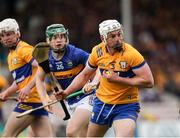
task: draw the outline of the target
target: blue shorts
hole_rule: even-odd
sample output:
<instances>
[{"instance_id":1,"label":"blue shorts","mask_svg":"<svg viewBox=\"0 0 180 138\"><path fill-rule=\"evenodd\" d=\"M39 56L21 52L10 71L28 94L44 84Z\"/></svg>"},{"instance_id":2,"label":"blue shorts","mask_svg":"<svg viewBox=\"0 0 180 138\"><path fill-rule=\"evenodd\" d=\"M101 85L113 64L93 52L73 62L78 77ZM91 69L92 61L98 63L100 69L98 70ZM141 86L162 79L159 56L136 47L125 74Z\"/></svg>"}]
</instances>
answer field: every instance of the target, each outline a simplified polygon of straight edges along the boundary
<instances>
[{"instance_id":1,"label":"blue shorts","mask_svg":"<svg viewBox=\"0 0 180 138\"><path fill-rule=\"evenodd\" d=\"M33 109L39 107L43 105L42 103L29 103L21 102L17 104L13 111L20 113L22 113L28 110ZM31 112L30 115L39 116L44 116L42 115L47 116L48 116L48 112L43 108L44 109L41 109Z\"/></svg>"},{"instance_id":2,"label":"blue shorts","mask_svg":"<svg viewBox=\"0 0 180 138\"><path fill-rule=\"evenodd\" d=\"M135 102L137 103L120 104L115 105L111 104L106 104L101 101L96 97L93 102L94 103L93 108L93 112L91 118L91 122L100 125L109 125L107 126L111 127L114 120L126 119L128 118L133 120L136 121L138 116L138 112L140 111L140 107L139 103Z\"/></svg>"}]
</instances>

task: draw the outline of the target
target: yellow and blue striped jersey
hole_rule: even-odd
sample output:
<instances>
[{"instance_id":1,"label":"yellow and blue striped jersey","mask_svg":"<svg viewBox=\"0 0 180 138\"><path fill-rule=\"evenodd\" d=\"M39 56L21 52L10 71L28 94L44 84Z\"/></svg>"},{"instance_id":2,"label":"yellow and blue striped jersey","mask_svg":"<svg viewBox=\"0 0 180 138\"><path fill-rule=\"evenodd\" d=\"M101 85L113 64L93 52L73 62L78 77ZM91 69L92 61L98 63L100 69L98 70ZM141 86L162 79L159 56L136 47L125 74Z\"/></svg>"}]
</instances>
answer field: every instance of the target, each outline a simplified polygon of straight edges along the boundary
<instances>
[{"instance_id":1,"label":"yellow and blue striped jersey","mask_svg":"<svg viewBox=\"0 0 180 138\"><path fill-rule=\"evenodd\" d=\"M113 69L114 72L118 73L118 75L122 77L126 77L130 78L135 76L134 72L133 74L133 69L139 68L145 64L145 62L143 56L134 48L130 45L126 43L123 43L122 48L123 48L122 52L117 52L113 55L110 55L107 50L104 43L103 42L93 48L88 60L89 67L96 68L98 67L100 69L101 73L105 70L108 70L109 68ZM106 78L101 77L99 87L96 92L96 96L102 101L105 103L112 104L124 104L128 103L137 102L138 100L138 89L137 87L124 85L120 83L116 83L108 82Z\"/></svg>"},{"instance_id":2,"label":"yellow and blue striped jersey","mask_svg":"<svg viewBox=\"0 0 180 138\"><path fill-rule=\"evenodd\" d=\"M32 63L34 59L32 56L33 46L30 45L22 41L20 41L17 46L15 50L10 50L9 54L8 55L8 63L9 69L13 77L17 84L19 89L21 89L27 85L33 78L35 75L37 68L32 66L31 63ZM29 98L24 101L25 102L37 103L40 102L40 98L37 92L35 87L33 87L30 92L29 94Z\"/></svg>"},{"instance_id":3,"label":"yellow and blue striped jersey","mask_svg":"<svg viewBox=\"0 0 180 138\"><path fill-rule=\"evenodd\" d=\"M56 60L53 56L51 50L49 52L49 56L48 58L50 70L56 78L61 86L63 88L61 89L66 89L71 83L76 76L83 70L86 65L86 63L88 59L89 54L86 52L70 44L68 44L67 46L66 44L66 49L65 53L61 59L60 60ZM80 100L86 96L88 95L86 94L82 94L76 97L73 97L69 99L67 99L68 103L68 104L72 104Z\"/></svg>"}]
</instances>

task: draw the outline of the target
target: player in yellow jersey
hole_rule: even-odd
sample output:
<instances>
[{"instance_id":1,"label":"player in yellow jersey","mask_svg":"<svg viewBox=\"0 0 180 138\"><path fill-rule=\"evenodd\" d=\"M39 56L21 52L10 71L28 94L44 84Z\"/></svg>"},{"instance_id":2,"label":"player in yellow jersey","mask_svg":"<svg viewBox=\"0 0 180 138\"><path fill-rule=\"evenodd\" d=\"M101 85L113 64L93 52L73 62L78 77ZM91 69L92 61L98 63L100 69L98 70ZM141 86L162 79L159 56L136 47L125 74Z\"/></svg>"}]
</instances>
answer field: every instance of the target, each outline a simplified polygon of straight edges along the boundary
<instances>
[{"instance_id":1,"label":"player in yellow jersey","mask_svg":"<svg viewBox=\"0 0 180 138\"><path fill-rule=\"evenodd\" d=\"M93 72L94 73L98 67L101 72L99 87L96 91L96 98L94 99L93 110L87 136L90 137L102 137L105 133L109 127L113 127L116 137L132 137L136 124L136 120L140 109L138 95L138 87L153 87L154 83L153 77L150 69L148 65L141 54L133 47L127 43L124 42L123 37L123 32L121 24L116 20L106 20L99 24L99 32L101 37L102 43L98 44L93 48L88 60L88 63L83 71L75 78L71 84L63 93L58 93L54 95L58 98L62 99L85 84Z\"/></svg>"},{"instance_id":2,"label":"player in yellow jersey","mask_svg":"<svg viewBox=\"0 0 180 138\"><path fill-rule=\"evenodd\" d=\"M36 90L35 85L35 75L38 65L38 64L34 59L32 56L33 47L25 42L20 40L20 33L19 26L15 19L8 18L0 22L0 38L1 42L5 47L9 49L9 53L7 58L8 62L9 69L14 79L14 81L10 87L9 87L0 94L0 98L5 101L9 96L17 91L20 93L18 95L19 101L14 110L9 117L4 130L3 135L5 137L15 137L27 127L29 126L32 128L34 135L35 136L39 137L52 136L52 132L49 121L48 120L48 115L47 111L43 109L36 112L32 112L32 114L26 116L21 118L16 118L17 115L27 110L38 107L42 105L40 98Z\"/></svg>"}]
</instances>

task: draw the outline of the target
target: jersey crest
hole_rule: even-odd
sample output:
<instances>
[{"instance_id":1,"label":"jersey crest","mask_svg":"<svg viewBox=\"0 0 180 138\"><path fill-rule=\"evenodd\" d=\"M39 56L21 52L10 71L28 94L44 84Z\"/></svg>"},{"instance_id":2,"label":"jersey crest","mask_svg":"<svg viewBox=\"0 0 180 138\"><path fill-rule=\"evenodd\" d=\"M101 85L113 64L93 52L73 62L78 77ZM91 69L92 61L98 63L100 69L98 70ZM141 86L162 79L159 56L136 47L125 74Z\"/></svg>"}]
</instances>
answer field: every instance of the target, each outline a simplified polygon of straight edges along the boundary
<instances>
[{"instance_id":1,"label":"jersey crest","mask_svg":"<svg viewBox=\"0 0 180 138\"><path fill-rule=\"evenodd\" d=\"M101 46L99 49L97 46L96 50L97 56L98 58L102 56L103 54Z\"/></svg>"},{"instance_id":2,"label":"jersey crest","mask_svg":"<svg viewBox=\"0 0 180 138\"><path fill-rule=\"evenodd\" d=\"M125 61L120 61L119 64L121 69L123 69L127 68L127 62Z\"/></svg>"}]
</instances>

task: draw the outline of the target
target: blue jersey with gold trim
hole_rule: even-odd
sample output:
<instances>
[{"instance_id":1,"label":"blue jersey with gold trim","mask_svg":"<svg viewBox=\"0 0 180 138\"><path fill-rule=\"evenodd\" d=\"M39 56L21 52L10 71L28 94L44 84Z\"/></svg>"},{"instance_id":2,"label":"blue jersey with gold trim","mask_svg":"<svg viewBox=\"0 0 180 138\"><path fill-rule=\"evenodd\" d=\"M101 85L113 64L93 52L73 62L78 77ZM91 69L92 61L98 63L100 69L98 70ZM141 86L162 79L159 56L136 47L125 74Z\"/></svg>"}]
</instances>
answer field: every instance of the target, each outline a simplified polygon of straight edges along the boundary
<instances>
[{"instance_id":1,"label":"blue jersey with gold trim","mask_svg":"<svg viewBox=\"0 0 180 138\"><path fill-rule=\"evenodd\" d=\"M49 52L49 64L50 70L57 79L62 88L62 89L66 89L71 83L76 76L83 70L86 64L89 54L86 52L70 44L69 43L66 47L66 49L65 53L61 59L59 60L54 59L53 55L52 54L51 49Z\"/></svg>"},{"instance_id":2,"label":"blue jersey with gold trim","mask_svg":"<svg viewBox=\"0 0 180 138\"><path fill-rule=\"evenodd\" d=\"M133 69L139 68L145 64L145 62L143 56L134 48L130 45L124 42L122 46L123 50L121 53L117 52L113 55L110 55L107 50L104 43L100 43L100 44L94 47L91 54L90 55L88 61L89 66L93 68L97 68L98 67L100 69L101 73L105 70L108 70L109 68L114 69L112 70L120 75L118 76L130 78L135 76L134 72L133 74ZM133 86L128 86L120 83L116 83L108 82L106 78L101 77L100 82L99 88L96 91L96 95L99 99L105 103L112 104L124 104L128 103L137 102L138 100L138 88Z\"/></svg>"}]
</instances>

